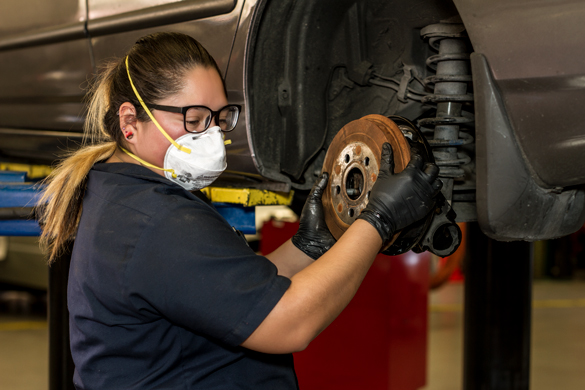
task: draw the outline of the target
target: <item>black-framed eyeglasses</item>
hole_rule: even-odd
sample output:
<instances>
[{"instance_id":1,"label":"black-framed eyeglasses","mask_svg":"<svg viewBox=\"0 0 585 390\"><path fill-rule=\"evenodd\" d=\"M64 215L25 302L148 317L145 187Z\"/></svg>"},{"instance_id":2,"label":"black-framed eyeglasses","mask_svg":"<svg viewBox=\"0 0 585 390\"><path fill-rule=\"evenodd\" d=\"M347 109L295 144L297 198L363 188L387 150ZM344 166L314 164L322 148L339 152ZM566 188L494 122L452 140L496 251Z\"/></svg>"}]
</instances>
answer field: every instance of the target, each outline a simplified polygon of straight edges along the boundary
<instances>
[{"instance_id":1,"label":"black-framed eyeglasses","mask_svg":"<svg viewBox=\"0 0 585 390\"><path fill-rule=\"evenodd\" d=\"M151 104L146 104L150 108L163 111L183 114L184 120L184 127L187 132L194 133L200 133L206 131L214 118L216 124L224 132L232 131L236 127L241 109L241 105L229 104L215 112L206 106L193 106L179 107Z\"/></svg>"}]
</instances>

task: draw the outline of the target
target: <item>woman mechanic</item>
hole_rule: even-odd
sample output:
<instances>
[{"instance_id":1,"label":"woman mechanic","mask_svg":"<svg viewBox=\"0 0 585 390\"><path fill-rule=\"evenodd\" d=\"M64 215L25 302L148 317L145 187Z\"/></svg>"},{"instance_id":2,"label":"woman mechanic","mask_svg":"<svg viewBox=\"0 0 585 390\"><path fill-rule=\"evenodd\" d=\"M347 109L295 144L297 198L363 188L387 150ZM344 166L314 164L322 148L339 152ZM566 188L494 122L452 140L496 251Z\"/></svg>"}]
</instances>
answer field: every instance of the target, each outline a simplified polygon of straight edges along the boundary
<instances>
[{"instance_id":1,"label":"woman mechanic","mask_svg":"<svg viewBox=\"0 0 585 390\"><path fill-rule=\"evenodd\" d=\"M206 50L191 37L176 33L157 33L141 38L122 59L109 65L94 84L86 124L86 136L97 141L66 158L51 175L45 197L43 241L49 245L51 262L69 240L75 237L68 287L71 350L75 365L74 384L79 389L298 389L291 352L302 350L348 305L382 245L397 231L425 216L433 207L433 198L441 186L436 165L424 165L416 152L405 170L394 175L391 146L384 144L381 170L365 211L336 243L325 225L320 197L328 181L325 173L315 185L302 212L298 234L266 257L256 255L214 208L191 192L210 184L225 168L224 133L234 129L241 107L229 104L218 67Z\"/></svg>"}]
</instances>

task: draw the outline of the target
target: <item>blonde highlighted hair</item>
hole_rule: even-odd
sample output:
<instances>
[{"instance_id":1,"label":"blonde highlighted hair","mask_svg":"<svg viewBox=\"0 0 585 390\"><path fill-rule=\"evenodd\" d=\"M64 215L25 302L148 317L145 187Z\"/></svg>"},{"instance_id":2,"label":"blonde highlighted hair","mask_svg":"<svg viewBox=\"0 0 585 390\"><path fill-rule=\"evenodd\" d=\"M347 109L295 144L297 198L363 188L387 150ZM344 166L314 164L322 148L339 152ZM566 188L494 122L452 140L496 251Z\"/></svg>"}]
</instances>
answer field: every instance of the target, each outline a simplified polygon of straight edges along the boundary
<instances>
[{"instance_id":1,"label":"blonde highlighted hair","mask_svg":"<svg viewBox=\"0 0 585 390\"><path fill-rule=\"evenodd\" d=\"M121 58L106 65L100 74L93 82L88 95L88 107L84 130L84 145L61 162L45 180L46 188L39 204L37 212L42 228L41 242L48 250L48 262L51 263L60 255L68 241L74 239L81 216L83 199L85 192L89 171L95 163L106 160L113 155L118 146L125 147L125 141L120 126L119 107L126 102L132 103L136 110L136 120L146 122L151 120L140 104L131 88L126 71L125 58ZM203 46L189 35L165 32L152 34L139 39L128 52L128 65L135 85L145 102L155 103L178 92L183 87L183 79L186 72L198 66L213 68L221 75L216 63Z\"/></svg>"}]
</instances>

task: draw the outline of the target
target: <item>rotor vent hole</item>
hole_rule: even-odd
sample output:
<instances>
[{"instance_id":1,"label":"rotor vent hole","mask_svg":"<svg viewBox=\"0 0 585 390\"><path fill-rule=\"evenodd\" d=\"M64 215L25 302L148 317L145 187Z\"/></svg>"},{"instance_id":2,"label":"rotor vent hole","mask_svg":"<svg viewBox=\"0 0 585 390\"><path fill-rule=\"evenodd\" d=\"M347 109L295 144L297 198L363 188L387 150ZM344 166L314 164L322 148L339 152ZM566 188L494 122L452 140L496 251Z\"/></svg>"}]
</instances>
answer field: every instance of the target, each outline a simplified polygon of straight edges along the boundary
<instances>
[{"instance_id":1,"label":"rotor vent hole","mask_svg":"<svg viewBox=\"0 0 585 390\"><path fill-rule=\"evenodd\" d=\"M355 214L354 209L349 209L349 215L352 219L353 218Z\"/></svg>"},{"instance_id":2,"label":"rotor vent hole","mask_svg":"<svg viewBox=\"0 0 585 390\"><path fill-rule=\"evenodd\" d=\"M339 195L341 191L341 187L339 185L335 187L335 195Z\"/></svg>"},{"instance_id":3,"label":"rotor vent hole","mask_svg":"<svg viewBox=\"0 0 585 390\"><path fill-rule=\"evenodd\" d=\"M345 163L349 163L350 159L350 158L349 154L346 154L344 159L345 161Z\"/></svg>"},{"instance_id":4,"label":"rotor vent hole","mask_svg":"<svg viewBox=\"0 0 585 390\"><path fill-rule=\"evenodd\" d=\"M366 157L364 163L366 167L369 166L370 159L368 158L370 157Z\"/></svg>"},{"instance_id":5,"label":"rotor vent hole","mask_svg":"<svg viewBox=\"0 0 585 390\"><path fill-rule=\"evenodd\" d=\"M346 185L346 192L349 198L353 200L358 199L361 195L364 188L364 178L363 174L360 169L354 168L347 174Z\"/></svg>"}]
</instances>

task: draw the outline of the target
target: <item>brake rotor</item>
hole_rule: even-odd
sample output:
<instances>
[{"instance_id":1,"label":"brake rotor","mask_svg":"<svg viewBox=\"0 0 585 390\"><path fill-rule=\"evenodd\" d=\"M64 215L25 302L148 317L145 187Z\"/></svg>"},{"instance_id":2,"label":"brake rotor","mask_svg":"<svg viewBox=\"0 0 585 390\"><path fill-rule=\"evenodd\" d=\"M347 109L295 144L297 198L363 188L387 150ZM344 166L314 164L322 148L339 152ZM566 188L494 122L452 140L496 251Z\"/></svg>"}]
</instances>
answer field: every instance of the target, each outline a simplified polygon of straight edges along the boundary
<instances>
[{"instance_id":1,"label":"brake rotor","mask_svg":"<svg viewBox=\"0 0 585 390\"><path fill-rule=\"evenodd\" d=\"M357 218L368 203L370 191L378 176L381 159L382 145L386 142L390 143L394 153L395 173L402 171L410 160L410 145L395 122L382 115L368 115L345 125L334 138L327 152L323 166L323 172L328 172L330 176L329 184L323 195L323 202L327 226L334 237L338 239Z\"/></svg>"}]
</instances>

